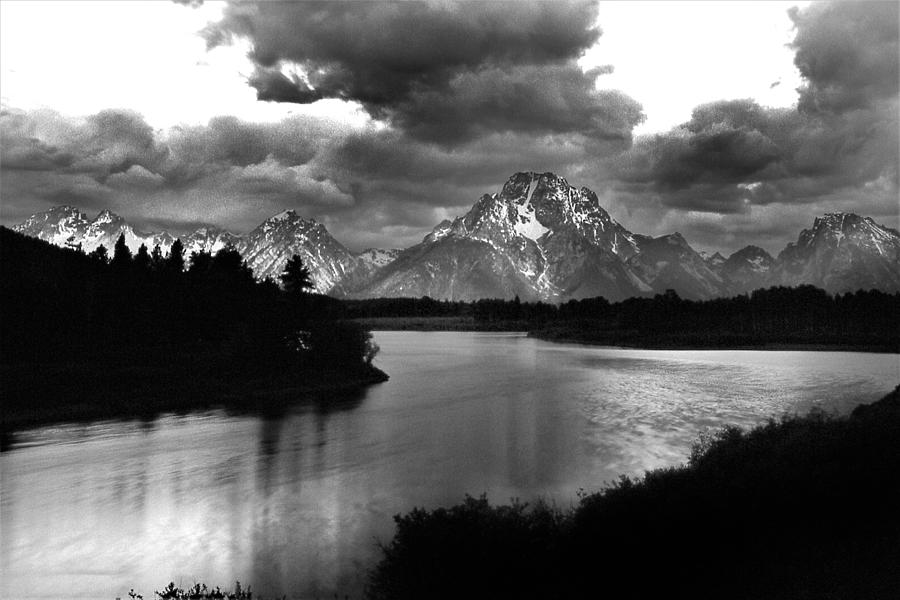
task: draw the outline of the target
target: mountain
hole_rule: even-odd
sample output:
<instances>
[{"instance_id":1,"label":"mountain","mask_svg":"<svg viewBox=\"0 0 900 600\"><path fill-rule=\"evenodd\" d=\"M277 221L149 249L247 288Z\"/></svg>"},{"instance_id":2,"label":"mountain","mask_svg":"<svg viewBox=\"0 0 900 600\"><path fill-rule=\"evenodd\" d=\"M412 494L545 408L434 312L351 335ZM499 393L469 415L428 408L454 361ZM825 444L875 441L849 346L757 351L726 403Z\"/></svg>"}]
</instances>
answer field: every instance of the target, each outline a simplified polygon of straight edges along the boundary
<instances>
[{"instance_id":1,"label":"mountain","mask_svg":"<svg viewBox=\"0 0 900 600\"><path fill-rule=\"evenodd\" d=\"M772 267L775 261L771 255L760 247L749 245L744 248L732 254L727 259L723 259L718 265L719 272L727 282L730 289L733 293L744 293L764 287L768 284Z\"/></svg>"},{"instance_id":2,"label":"mountain","mask_svg":"<svg viewBox=\"0 0 900 600\"><path fill-rule=\"evenodd\" d=\"M310 271L317 290L324 293L332 290L337 282L344 281L363 262L332 237L321 224L300 218L294 211L285 211L268 219L243 237L215 227L202 227L180 238L185 248L185 255L189 258L192 252L204 251L214 253L230 244L238 249L259 278L271 277L277 280L287 260L294 254L300 254ZM102 211L92 220L73 206L60 206L32 216L12 229L20 233L44 240L59 246L68 246L90 252L102 244L111 252L119 235L124 234L127 246L134 252L144 243L151 251L157 244L165 254L176 238L167 232L155 233L139 233L121 217L107 210Z\"/></svg>"},{"instance_id":3,"label":"mountain","mask_svg":"<svg viewBox=\"0 0 900 600\"><path fill-rule=\"evenodd\" d=\"M196 252L207 252L213 254L228 246L237 246L240 240L240 237L230 232L214 227L201 227L196 230L187 236L180 239L184 245L186 256L190 257L191 253Z\"/></svg>"},{"instance_id":4,"label":"mountain","mask_svg":"<svg viewBox=\"0 0 900 600\"><path fill-rule=\"evenodd\" d=\"M247 262L258 279L269 277L277 281L287 261L294 255L299 255L310 272L316 290L322 293L330 292L338 284L345 281L356 270L360 261L350 251L331 236L323 225L313 220L302 219L294 210L287 210L269 218L245 236L241 237L235 246Z\"/></svg>"},{"instance_id":5,"label":"mountain","mask_svg":"<svg viewBox=\"0 0 900 600\"><path fill-rule=\"evenodd\" d=\"M637 243L637 252L628 259L627 263L641 280L645 282L657 293L673 288L682 298L703 299L727 295L729 290L725 281L688 243L679 232L655 238L644 236L635 236Z\"/></svg>"},{"instance_id":6,"label":"mountain","mask_svg":"<svg viewBox=\"0 0 900 600\"><path fill-rule=\"evenodd\" d=\"M703 259L711 268L715 270L719 268L727 259L721 254L718 251L711 255L708 252L702 251L698 253Z\"/></svg>"},{"instance_id":7,"label":"mountain","mask_svg":"<svg viewBox=\"0 0 900 600\"><path fill-rule=\"evenodd\" d=\"M552 301L601 295L611 300L660 292L673 286L687 297L708 298L725 292L724 283L679 234L655 239L630 233L601 207L595 193L584 187L578 189L553 173L522 172L512 175L498 194L483 195L463 217L442 222L418 244L400 254L397 259L378 272L366 286L353 292L357 296L423 296L467 300L489 297L514 297Z\"/></svg>"},{"instance_id":8,"label":"mountain","mask_svg":"<svg viewBox=\"0 0 900 600\"><path fill-rule=\"evenodd\" d=\"M402 249L383 249L369 248L356 255L359 260L363 263L374 269L381 268L394 261L402 251Z\"/></svg>"},{"instance_id":9,"label":"mountain","mask_svg":"<svg viewBox=\"0 0 900 600\"><path fill-rule=\"evenodd\" d=\"M900 233L896 230L876 224L871 218L847 213L830 213L815 219L812 228L801 231L797 242L791 243L779 254L769 279L773 284L790 285L811 284L833 293L838 293L863 289L878 289L891 292L900 291Z\"/></svg>"},{"instance_id":10,"label":"mountain","mask_svg":"<svg viewBox=\"0 0 900 600\"><path fill-rule=\"evenodd\" d=\"M611 301L674 290L683 298L702 299L732 295L774 285L812 284L835 293L869 288L900 292L900 233L852 213L835 213L819 218L775 258L758 246L748 246L727 257L697 253L679 232L655 237L632 233L616 221L600 205L597 195L586 187L577 188L553 173L521 172L510 177L498 193L482 195L465 215L439 223L420 243L405 249L368 249L356 255L332 237L322 224L302 218L292 209L273 216L244 236L205 226L181 238L188 254L197 251L213 252L233 244L259 278L278 278L288 258L298 253L309 269L318 291L341 297L430 297L440 299L470 300L519 297L523 300L561 301L602 295ZM167 251L175 237L168 233L140 233L111 211L103 211L92 220L73 206L60 206L32 216L13 230L63 246L79 247L87 253L102 244L111 249L121 233L133 252L141 243Z\"/></svg>"},{"instance_id":11,"label":"mountain","mask_svg":"<svg viewBox=\"0 0 900 600\"><path fill-rule=\"evenodd\" d=\"M121 217L108 210L101 211L93 220L89 220L86 215L74 207L66 205L52 208L46 212L33 215L24 222L13 227L14 231L52 243L58 246L68 246L90 252L103 244L110 252L121 233L125 235L127 245L134 253L143 243L151 250L157 243L165 252L171 245L175 238L167 233L142 233L135 230Z\"/></svg>"}]
</instances>

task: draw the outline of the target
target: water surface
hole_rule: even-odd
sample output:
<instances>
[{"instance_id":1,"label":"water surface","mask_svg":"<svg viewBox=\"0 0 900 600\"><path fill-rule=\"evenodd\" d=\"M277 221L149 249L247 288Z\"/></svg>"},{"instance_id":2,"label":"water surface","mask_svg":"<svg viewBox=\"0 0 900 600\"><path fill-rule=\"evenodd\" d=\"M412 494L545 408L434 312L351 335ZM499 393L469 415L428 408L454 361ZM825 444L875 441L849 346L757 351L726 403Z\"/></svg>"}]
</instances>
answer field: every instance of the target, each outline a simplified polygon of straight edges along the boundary
<instances>
[{"instance_id":1,"label":"water surface","mask_svg":"<svg viewBox=\"0 0 900 600\"><path fill-rule=\"evenodd\" d=\"M375 337L383 349L376 362L392 376L389 382L325 403L299 398L295 407L274 414L230 414L224 411L162 416L152 420L51 426L16 433L0 461L0 597L9 598L116 598L134 587L148 598L171 579L185 587L198 580L226 586L238 578L263 594L332 598L334 593L360 598L366 568L378 557L376 540L388 541L393 531L392 515L417 507L446 505L483 492L495 501L542 496L568 507L580 489L595 490L620 475L683 462L699 432L726 424L748 426L787 412L807 412L812 406L842 413L881 396L900 382L898 355L794 351L659 351L612 349L548 343L513 334L422 332L379 332Z\"/></svg>"}]
</instances>

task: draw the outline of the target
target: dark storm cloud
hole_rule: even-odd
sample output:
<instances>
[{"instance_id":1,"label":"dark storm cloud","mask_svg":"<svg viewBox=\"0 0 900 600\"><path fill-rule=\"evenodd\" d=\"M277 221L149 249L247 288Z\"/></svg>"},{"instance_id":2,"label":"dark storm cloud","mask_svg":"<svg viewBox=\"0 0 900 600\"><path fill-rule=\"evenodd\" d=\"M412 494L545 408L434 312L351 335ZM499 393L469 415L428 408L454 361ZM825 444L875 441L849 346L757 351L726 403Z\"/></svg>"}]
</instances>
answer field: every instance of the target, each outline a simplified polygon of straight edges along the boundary
<instances>
[{"instance_id":1,"label":"dark storm cloud","mask_svg":"<svg viewBox=\"0 0 900 600\"><path fill-rule=\"evenodd\" d=\"M594 90L594 80L598 72L584 73L574 62L560 65L523 66L484 69L474 73L460 73L443 88L417 91L396 105L396 111L392 113L392 123L415 138L453 144L495 132L514 132L540 135L550 133L580 133L601 140L609 139L630 140L632 128L643 119L641 105L620 92Z\"/></svg>"},{"instance_id":2,"label":"dark storm cloud","mask_svg":"<svg viewBox=\"0 0 900 600\"><path fill-rule=\"evenodd\" d=\"M0 168L2 172L5 222L13 222L52 204L71 203L89 211L111 208L139 220L161 212L189 220L207 219L232 226L247 227L286 207L331 207L352 204L353 198L325 176L313 176L308 165L322 147L341 136L341 126L324 119L291 118L275 124L247 123L231 117L214 118L205 126L174 128L165 132L152 130L140 116L127 111L109 110L83 118L71 118L46 110L29 112L5 109L0 114Z\"/></svg>"},{"instance_id":3,"label":"dark storm cloud","mask_svg":"<svg viewBox=\"0 0 900 600\"><path fill-rule=\"evenodd\" d=\"M67 119L52 111L43 110L30 113L5 109L0 114L0 134L4 142L0 151L0 160L4 169L36 170L61 170L71 173L84 173L101 180L111 174L127 171L133 164L151 168L165 158L163 151L156 146L153 131L137 113L121 110L105 110L84 119Z\"/></svg>"},{"instance_id":4,"label":"dark storm cloud","mask_svg":"<svg viewBox=\"0 0 900 600\"><path fill-rule=\"evenodd\" d=\"M751 100L718 101L695 108L690 121L667 133L639 138L631 149L607 162L611 176L619 182L619 190L636 198L653 196L665 207L682 210L721 213L743 213L753 206L772 204L815 204L840 194L849 200L843 210L855 209L849 199L858 197L857 190L864 190L883 205L896 207L898 188L898 16L896 3L864 2L815 3L806 9L790 11L796 27L796 63L804 77L798 107L783 109L764 108Z\"/></svg>"},{"instance_id":5,"label":"dark storm cloud","mask_svg":"<svg viewBox=\"0 0 900 600\"><path fill-rule=\"evenodd\" d=\"M492 2L488 3L366 2L266 2L229 4L221 21L210 26L205 34L210 47L226 43L236 37L249 39L252 45L250 57L258 67L249 80L261 100L308 104L327 97L358 102L376 119L385 120L418 139L458 144L490 132L532 132L538 134L578 132L600 138L627 138L642 116L640 104L620 93L596 91L595 80L610 67L584 73L575 61L600 38L595 2ZM302 74L284 74L284 68L298 68Z\"/></svg>"},{"instance_id":6,"label":"dark storm cloud","mask_svg":"<svg viewBox=\"0 0 900 600\"><path fill-rule=\"evenodd\" d=\"M205 36L213 46L236 36L251 40L256 70L250 79L261 98L304 103L325 97L359 102L377 121L359 127L316 118L298 117L271 124L248 123L232 117L217 117L205 125L154 131L134 112L108 111L77 120L46 111L0 113L3 223L14 223L53 204L72 203L90 212L109 207L147 229L162 222L182 231L204 222L243 232L286 207L322 221L337 239L353 248L407 246L417 242L440 220L464 213L481 194L495 191L516 171L552 171L597 191L604 206L630 230L656 235L679 230L697 247L730 251L755 242L775 254L824 211L852 210L896 227L898 182L897 24L883 4L814 5L795 13L797 65L805 77L799 107L771 109L750 100L717 101L697 107L688 122L668 133L630 140L632 127L641 119L640 105L621 93L595 90L600 70L584 73L574 62L599 36L593 7L586 4L508 4L265 3L232 5Z\"/></svg>"},{"instance_id":7,"label":"dark storm cloud","mask_svg":"<svg viewBox=\"0 0 900 600\"><path fill-rule=\"evenodd\" d=\"M271 124L248 123L231 117L214 118L206 125L151 131L142 120L129 114L70 118L48 111L25 112L8 110L0 118L2 137L2 187L4 199L17 198L16 203L4 202L4 223L14 223L53 204L71 203L91 213L110 207L144 228L160 222L205 222L244 231L284 208L297 208L303 215L323 220L340 240L351 246L401 246L416 243L440 220L463 213L483 193L495 190L511 173L522 170L550 170L565 174L577 183L593 185L590 155L619 151L628 145L622 139L598 140L578 134L538 136L526 133L492 133L449 147L417 140L393 128L366 127L354 130L322 119L294 118ZM101 140L93 139L98 122L109 122Z\"/></svg>"},{"instance_id":8,"label":"dark storm cloud","mask_svg":"<svg viewBox=\"0 0 900 600\"><path fill-rule=\"evenodd\" d=\"M897 31L900 18L900 4L894 1L866 1L862 2L843 2L815 3L803 10L794 7L789 13L797 32L792 47L796 50L795 63L806 82L801 89L801 110L839 112L870 107L885 99L896 99L898 92L898 78L900 50Z\"/></svg>"}]
</instances>

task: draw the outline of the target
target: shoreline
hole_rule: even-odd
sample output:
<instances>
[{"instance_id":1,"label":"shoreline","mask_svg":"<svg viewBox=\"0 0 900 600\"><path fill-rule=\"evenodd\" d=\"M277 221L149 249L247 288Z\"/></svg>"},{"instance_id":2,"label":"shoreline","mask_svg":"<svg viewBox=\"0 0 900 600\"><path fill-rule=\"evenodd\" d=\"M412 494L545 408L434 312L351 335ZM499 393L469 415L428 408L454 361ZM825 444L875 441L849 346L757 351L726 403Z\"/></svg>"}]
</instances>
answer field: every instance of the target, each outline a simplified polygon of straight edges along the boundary
<instances>
[{"instance_id":1,"label":"shoreline","mask_svg":"<svg viewBox=\"0 0 900 600\"><path fill-rule=\"evenodd\" d=\"M705 344L657 344L649 343L645 344L637 343L632 344L585 340L571 337L546 337L537 332L529 332L525 334L531 338L552 343L576 344L586 346L613 348L636 350L722 350L745 351L798 351L821 352L845 352L887 354L900 354L900 349L887 346L859 344L794 343L787 343L771 342L758 345L743 345L725 344L721 345Z\"/></svg>"},{"instance_id":2,"label":"shoreline","mask_svg":"<svg viewBox=\"0 0 900 600\"><path fill-rule=\"evenodd\" d=\"M743 350L776 351L843 352L853 352L887 354L900 354L900 348L891 345L850 343L840 344L817 342L762 342L758 344L724 344L682 343L670 344L636 341L632 342L617 340L615 342L588 340L567 336L558 337L546 334L546 330L532 330L518 322L495 323L482 326L471 326L474 322L470 319L454 317L383 317L381 318L353 320L376 332L459 332L488 333L495 332L520 333L532 338L552 343L565 343L599 347L652 350Z\"/></svg>"},{"instance_id":3,"label":"shoreline","mask_svg":"<svg viewBox=\"0 0 900 600\"><path fill-rule=\"evenodd\" d=\"M201 376L179 370L160 367L117 367L103 369L102 381L92 375L90 365L73 364L69 365L21 365L0 367L4 401L0 416L0 434L3 438L16 432L47 425L103 420L153 418L164 413L182 413L214 409L245 411L273 411L300 403L318 404L327 409L330 403L341 403L371 385L387 381L390 377L382 370L370 365L355 371L322 371L314 375L307 373L261 375L247 378L224 374L217 377L209 375ZM65 398L64 402L37 403L34 398Z\"/></svg>"}]
</instances>

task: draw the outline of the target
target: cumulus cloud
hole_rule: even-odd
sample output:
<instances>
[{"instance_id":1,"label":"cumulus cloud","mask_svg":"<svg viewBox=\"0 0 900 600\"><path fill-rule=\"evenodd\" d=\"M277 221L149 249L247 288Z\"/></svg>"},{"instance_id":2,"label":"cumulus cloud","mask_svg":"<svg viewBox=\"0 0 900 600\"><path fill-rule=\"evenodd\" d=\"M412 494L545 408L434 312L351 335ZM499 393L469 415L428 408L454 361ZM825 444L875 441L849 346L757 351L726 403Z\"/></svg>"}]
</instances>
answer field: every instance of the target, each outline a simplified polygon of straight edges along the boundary
<instances>
[{"instance_id":1,"label":"cumulus cloud","mask_svg":"<svg viewBox=\"0 0 900 600\"><path fill-rule=\"evenodd\" d=\"M596 26L597 8L594 2L491 2L487 3L371 2L262 3L229 5L221 21L210 26L205 33L209 46L228 43L237 37L250 40L256 72L248 79L261 100L307 104L330 97L359 103L376 119L385 120L415 138L448 144L461 143L490 132L579 133L600 138L629 138L632 128L643 119L640 104L620 93L597 91L596 79L610 67L583 72L575 61L602 35Z\"/></svg>"},{"instance_id":2,"label":"cumulus cloud","mask_svg":"<svg viewBox=\"0 0 900 600\"><path fill-rule=\"evenodd\" d=\"M0 115L0 168L2 172L5 221L14 221L50 204L71 203L90 211L111 208L139 222L158 218L161 213L184 216L188 222L204 215L225 219L216 224L247 228L270 214L289 207L312 212L353 204L353 198L324 175L311 173L308 165L322 147L340 136L343 126L323 119L291 118L276 124L247 123L231 117L214 118L205 126L174 128L168 131L153 131L139 115L128 111L108 110L86 117L68 117L49 110L27 111L4 109ZM219 211L226 205L231 212Z\"/></svg>"},{"instance_id":3,"label":"cumulus cloud","mask_svg":"<svg viewBox=\"0 0 900 600\"><path fill-rule=\"evenodd\" d=\"M798 31L791 47L796 50L795 63L806 82L801 89L800 108L809 111L841 112L871 107L884 100L896 99L898 92L898 78L900 50L898 46L898 22L900 18L900 3L888 1L814 3L804 10L793 8L788 12Z\"/></svg>"},{"instance_id":4,"label":"cumulus cloud","mask_svg":"<svg viewBox=\"0 0 900 600\"><path fill-rule=\"evenodd\" d=\"M277 123L252 123L223 115L203 125L155 131L135 113L115 109L75 119L49 111L0 110L3 223L14 223L53 204L70 203L89 211L111 208L142 227L165 226L183 230L205 222L245 232L273 213L290 207L323 222L338 239L351 247L403 247L418 242L438 221L464 213L481 194L497 190L511 173L524 170L553 171L597 191L605 208L631 230L656 235L679 230L697 247L727 251L755 242L775 253L818 213L851 209L896 227L898 182L897 6L890 3L815 4L794 12L796 62L804 78L798 107L773 109L747 99L714 101L696 108L689 121L667 133L631 139L632 126L642 117L640 106L622 93L597 90L604 69L585 73L574 62L599 36L593 5L514 3L276 3L229 5L222 20L204 33L212 46L239 37L250 39L256 71L249 80L263 99L304 103L331 97L360 103L375 120L356 126L314 117L293 117Z\"/></svg>"},{"instance_id":5,"label":"cumulus cloud","mask_svg":"<svg viewBox=\"0 0 900 600\"><path fill-rule=\"evenodd\" d=\"M818 3L790 13L797 30L792 46L797 50L796 63L804 77L797 107L782 109L764 107L751 100L716 101L696 108L689 121L669 132L638 138L632 148L605 163L621 194L638 202L653 198L662 207L689 213L747 214L753 206L800 204L807 211L820 212L825 204L843 211L855 211L862 195L881 213L895 213L898 187L898 4L869 2Z\"/></svg>"}]
</instances>

